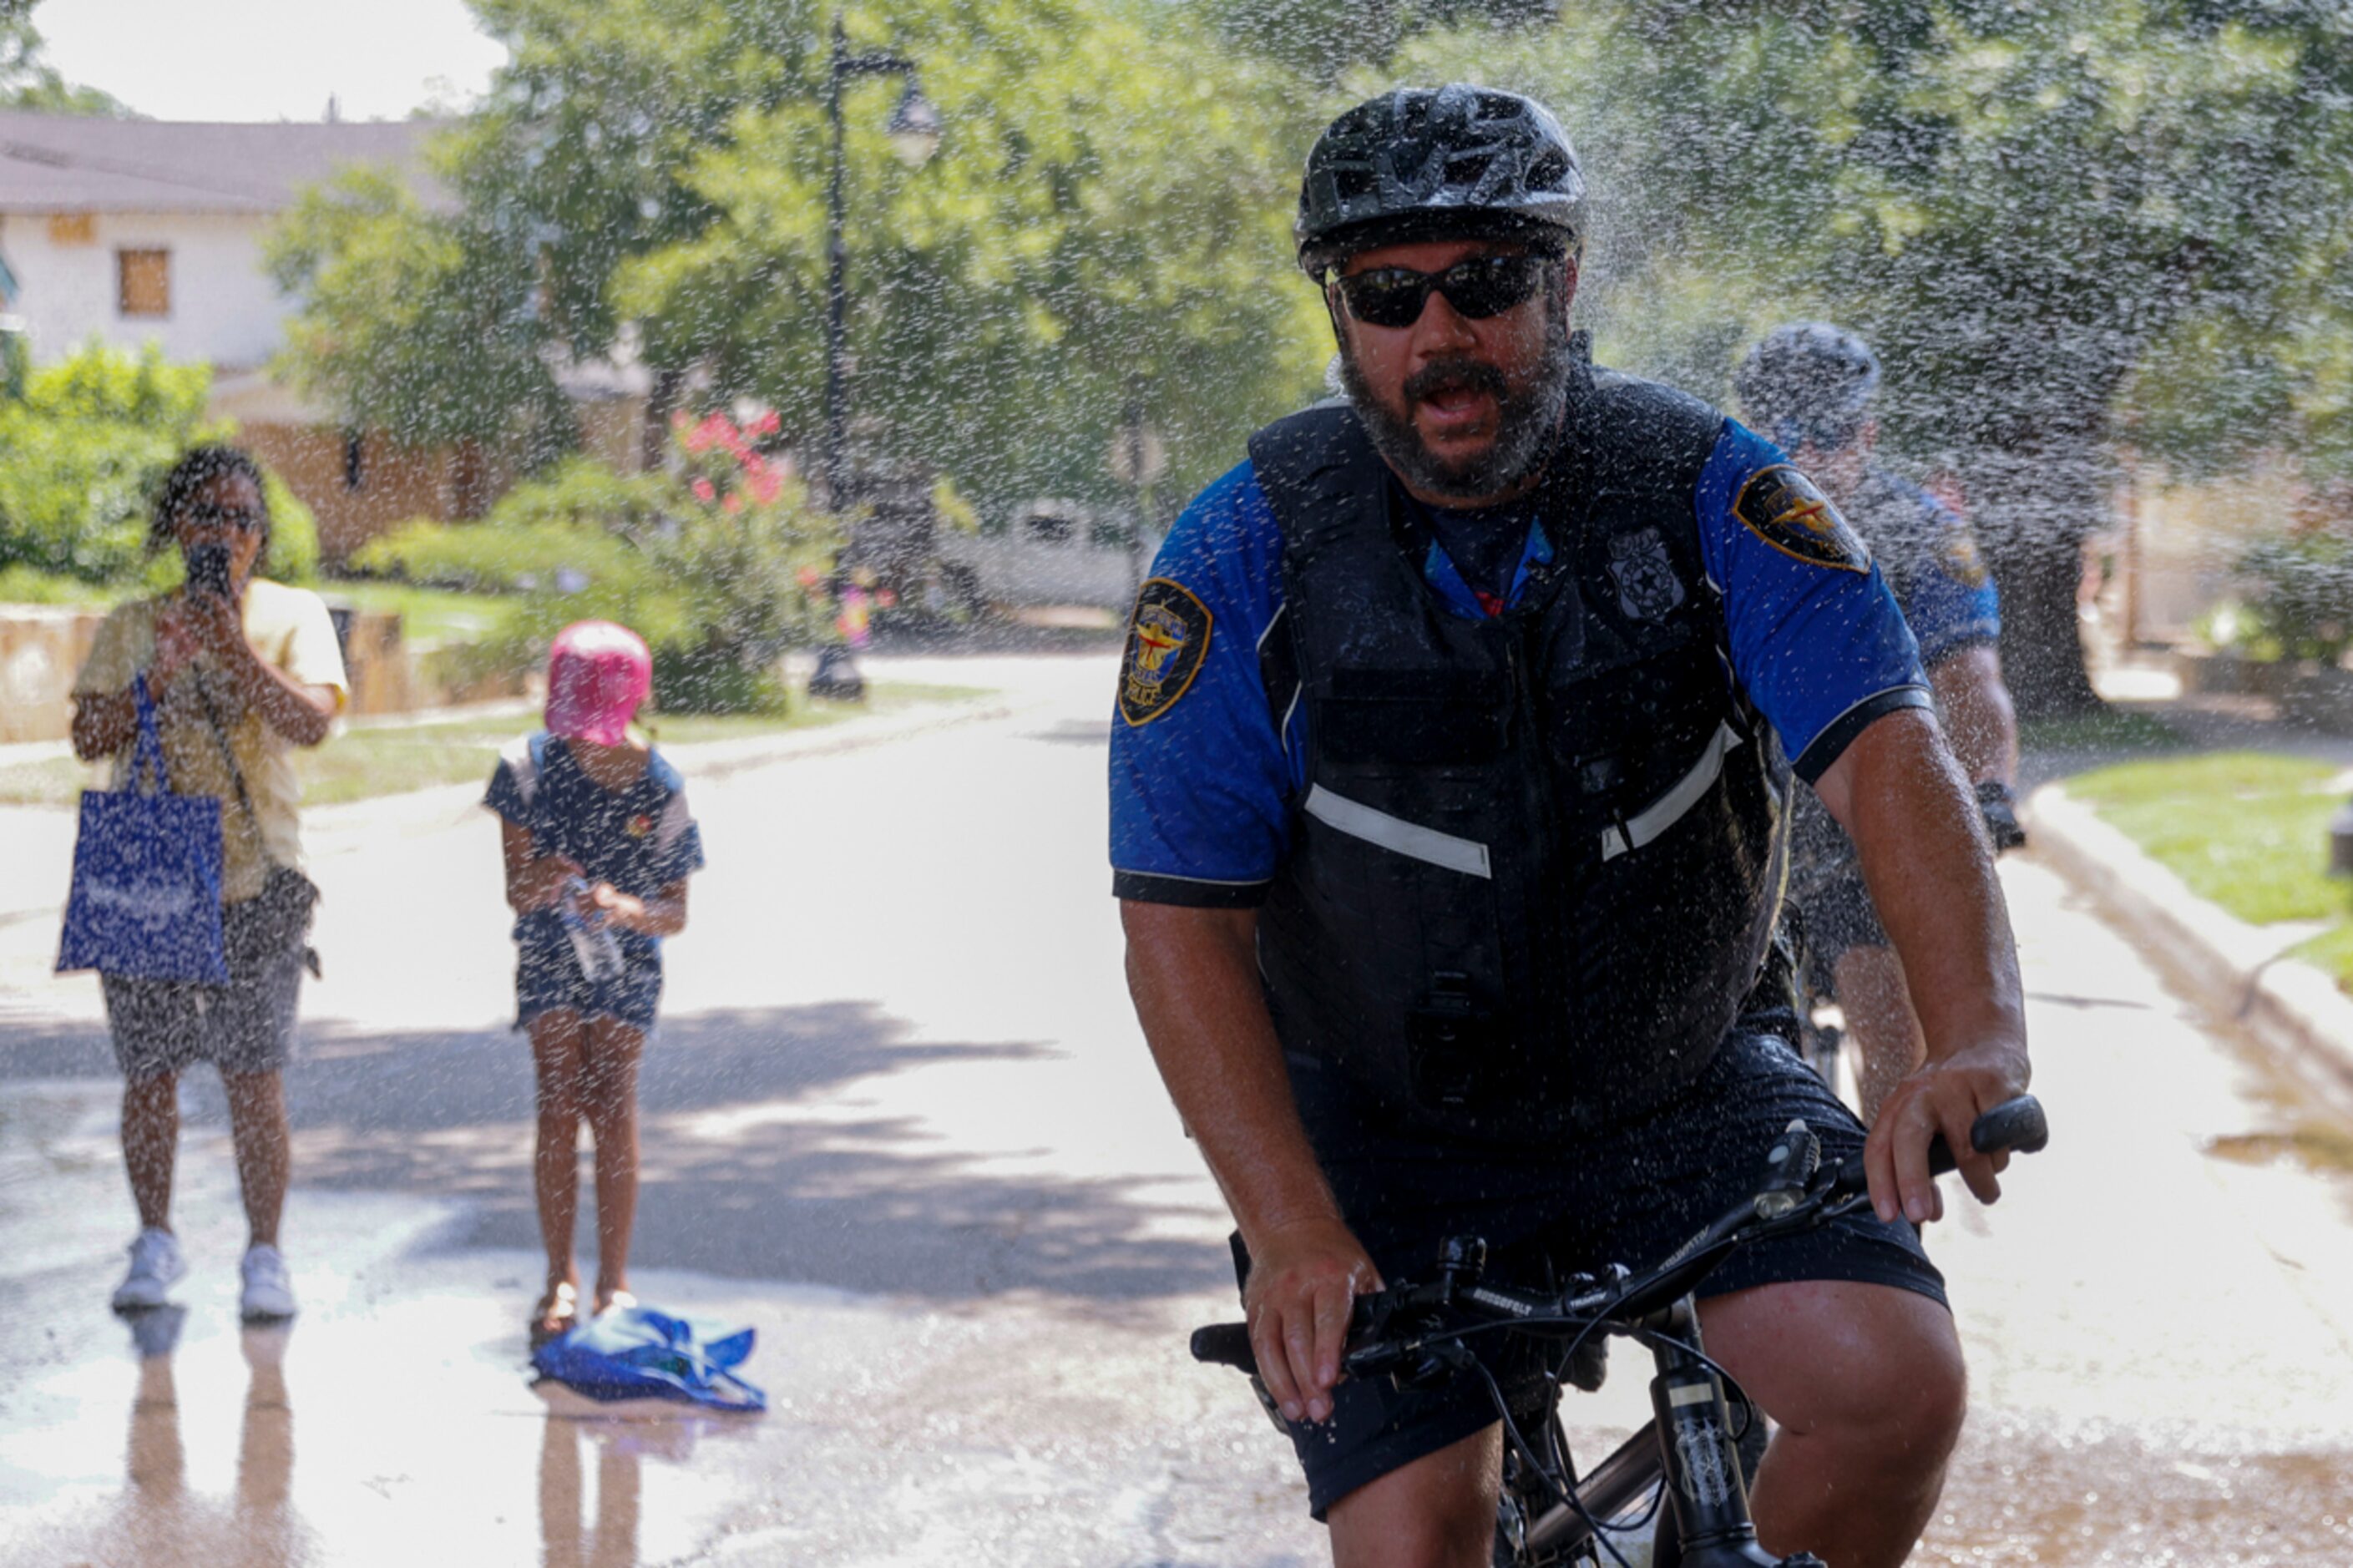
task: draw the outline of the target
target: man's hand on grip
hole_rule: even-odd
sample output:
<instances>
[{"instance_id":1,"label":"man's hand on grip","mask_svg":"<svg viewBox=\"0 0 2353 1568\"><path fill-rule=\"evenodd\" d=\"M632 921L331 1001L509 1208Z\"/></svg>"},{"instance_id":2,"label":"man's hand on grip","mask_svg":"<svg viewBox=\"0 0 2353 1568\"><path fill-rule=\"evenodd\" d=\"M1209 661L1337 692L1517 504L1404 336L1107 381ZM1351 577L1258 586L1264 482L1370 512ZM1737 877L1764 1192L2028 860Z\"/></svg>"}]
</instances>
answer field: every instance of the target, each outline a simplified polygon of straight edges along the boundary
<instances>
[{"instance_id":1,"label":"man's hand on grip","mask_svg":"<svg viewBox=\"0 0 2353 1568\"><path fill-rule=\"evenodd\" d=\"M1355 1298L1382 1287L1373 1262L1345 1226L1334 1219L1290 1225L1255 1241L1242 1300L1260 1375L1286 1421L1323 1421L1332 1414L1332 1391L1338 1382Z\"/></svg>"},{"instance_id":2,"label":"man's hand on grip","mask_svg":"<svg viewBox=\"0 0 2353 1568\"><path fill-rule=\"evenodd\" d=\"M2008 1154L1979 1155L1969 1142L1972 1124L1980 1114L2025 1091L2029 1075L2023 1045L1998 1042L1969 1047L1924 1066L1898 1083L1881 1104L1864 1150L1873 1211L1885 1222L1902 1217L1919 1225L1942 1218L1942 1201L1928 1165L1929 1142L1940 1132L1957 1158L1959 1173L1974 1195L1989 1205L2000 1196L1998 1173L2007 1166Z\"/></svg>"}]
</instances>

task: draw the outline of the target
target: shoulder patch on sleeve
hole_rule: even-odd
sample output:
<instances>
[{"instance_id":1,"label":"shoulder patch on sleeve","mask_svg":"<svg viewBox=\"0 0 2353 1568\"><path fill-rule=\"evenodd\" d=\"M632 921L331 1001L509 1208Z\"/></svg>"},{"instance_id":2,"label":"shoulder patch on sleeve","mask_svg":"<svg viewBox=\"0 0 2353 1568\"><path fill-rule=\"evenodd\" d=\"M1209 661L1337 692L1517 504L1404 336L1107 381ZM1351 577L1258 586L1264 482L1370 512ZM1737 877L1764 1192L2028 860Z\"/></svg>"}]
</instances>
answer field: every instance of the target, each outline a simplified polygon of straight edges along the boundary
<instances>
[{"instance_id":1,"label":"shoulder patch on sleeve","mask_svg":"<svg viewBox=\"0 0 2353 1568\"><path fill-rule=\"evenodd\" d=\"M1870 570L1871 555L1860 537L1817 486L1791 465L1778 462L1757 470L1743 483L1733 508L1735 515L1752 533L1783 553L1816 565L1864 574Z\"/></svg>"},{"instance_id":2,"label":"shoulder patch on sleeve","mask_svg":"<svg viewBox=\"0 0 2353 1568\"><path fill-rule=\"evenodd\" d=\"M1213 630L1210 612L1192 592L1171 579L1155 577L1141 584L1130 620L1120 680L1119 709L1130 726L1141 726L1163 715L1186 693L1202 666Z\"/></svg>"},{"instance_id":3,"label":"shoulder patch on sleeve","mask_svg":"<svg viewBox=\"0 0 2353 1568\"><path fill-rule=\"evenodd\" d=\"M1938 556L1946 571L1964 587L1974 590L1983 587L1989 575L1971 528L1964 521L1955 520L1944 531L1938 541Z\"/></svg>"}]
</instances>

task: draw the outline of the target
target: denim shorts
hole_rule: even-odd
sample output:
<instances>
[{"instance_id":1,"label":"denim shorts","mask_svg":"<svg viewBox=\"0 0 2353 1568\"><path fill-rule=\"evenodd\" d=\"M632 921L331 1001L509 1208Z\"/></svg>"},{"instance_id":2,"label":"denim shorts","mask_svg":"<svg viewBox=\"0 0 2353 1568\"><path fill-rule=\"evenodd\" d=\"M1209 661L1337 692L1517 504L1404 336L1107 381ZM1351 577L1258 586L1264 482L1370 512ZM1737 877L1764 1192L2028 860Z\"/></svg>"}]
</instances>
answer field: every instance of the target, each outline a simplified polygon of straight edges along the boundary
<instances>
[{"instance_id":1,"label":"denim shorts","mask_svg":"<svg viewBox=\"0 0 2353 1568\"><path fill-rule=\"evenodd\" d=\"M1801 1116L1820 1137L1824 1163L1842 1161L1862 1146L1862 1126L1777 1036L1738 1031L1690 1086L1663 1106L1602 1131L1542 1146L1440 1142L1386 1131L1318 1065L1292 1058L1292 1077L1304 1123L1347 1221L1387 1279L1430 1278L1443 1237L1472 1235L1488 1241L1493 1277L1539 1289L1556 1277L1620 1262L1639 1270L1655 1263L1763 1182L1765 1154L1793 1117ZM1328 1422L1291 1428L1316 1517L1358 1486L1482 1430L1496 1418L1485 1381L1466 1373L1438 1388L1399 1392L1379 1379L1343 1382ZM1945 1302L1943 1280L1910 1225L1881 1223L1866 1207L1810 1231L1738 1250L1700 1287L1702 1299L1768 1284L1810 1280L1862 1281L1906 1290ZM1541 1409L1541 1366L1512 1336L1487 1336L1481 1352L1516 1406Z\"/></svg>"},{"instance_id":2,"label":"denim shorts","mask_svg":"<svg viewBox=\"0 0 2353 1568\"><path fill-rule=\"evenodd\" d=\"M617 932L623 960L619 974L593 980L585 973L561 921L544 912L524 917L514 929L517 950L517 1030L526 1029L542 1014L563 1009L576 1011L583 1018L609 1017L649 1033L654 1026L662 988L663 972L659 941L632 932Z\"/></svg>"}]
</instances>

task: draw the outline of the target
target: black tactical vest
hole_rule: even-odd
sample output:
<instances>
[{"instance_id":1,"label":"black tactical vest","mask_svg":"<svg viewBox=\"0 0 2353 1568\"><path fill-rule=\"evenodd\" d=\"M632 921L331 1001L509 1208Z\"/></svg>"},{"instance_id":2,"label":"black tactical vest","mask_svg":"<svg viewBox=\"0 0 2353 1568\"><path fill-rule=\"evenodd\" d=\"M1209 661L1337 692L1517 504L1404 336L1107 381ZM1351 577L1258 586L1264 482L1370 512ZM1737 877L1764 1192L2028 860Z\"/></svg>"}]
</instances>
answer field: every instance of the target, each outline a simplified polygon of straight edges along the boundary
<instances>
[{"instance_id":1,"label":"black tactical vest","mask_svg":"<svg viewBox=\"0 0 2353 1568\"><path fill-rule=\"evenodd\" d=\"M1265 649L1271 701L1305 703L1306 788L1293 803L1291 847L1259 916L1260 954L1270 1005L1286 1051L1335 1068L1373 1110L1401 1123L1489 1137L1537 1138L1604 1122L1658 1102L1705 1067L1757 981L1780 891L1788 765L1731 675L1721 601L1703 569L1692 490L1720 430L1721 415L1668 388L1580 366L1537 510L1556 552L1503 616L1473 622L1448 609L1399 542L1391 478L1352 410L1318 406L1259 432L1250 452L1283 536L1284 608Z\"/></svg>"}]
</instances>

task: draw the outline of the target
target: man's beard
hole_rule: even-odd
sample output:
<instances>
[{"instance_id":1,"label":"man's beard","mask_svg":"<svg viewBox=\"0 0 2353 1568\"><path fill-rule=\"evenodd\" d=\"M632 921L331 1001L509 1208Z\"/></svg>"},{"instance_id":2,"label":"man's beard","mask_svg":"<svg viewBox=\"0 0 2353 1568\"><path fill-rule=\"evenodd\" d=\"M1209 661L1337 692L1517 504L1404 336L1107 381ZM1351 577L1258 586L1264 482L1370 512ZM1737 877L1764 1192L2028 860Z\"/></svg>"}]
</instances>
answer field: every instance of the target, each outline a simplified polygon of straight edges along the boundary
<instances>
[{"instance_id":1,"label":"man's beard","mask_svg":"<svg viewBox=\"0 0 2353 1568\"><path fill-rule=\"evenodd\" d=\"M1436 361L1407 379L1401 389L1406 410L1402 418L1378 401L1344 342L1338 356L1340 384L1380 454L1414 490L1432 496L1474 502L1510 491L1537 471L1548 456L1564 405L1574 359L1567 323L1555 318L1548 321L1545 351L1528 384L1514 394L1500 370L1465 356ZM1448 387L1467 387L1493 395L1497 404L1496 435L1483 453L1460 459L1441 459L1428 447L1412 421L1412 409L1419 401Z\"/></svg>"}]
</instances>

